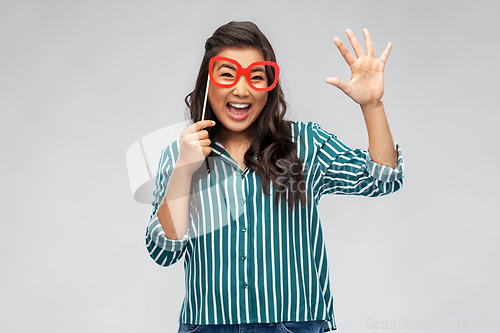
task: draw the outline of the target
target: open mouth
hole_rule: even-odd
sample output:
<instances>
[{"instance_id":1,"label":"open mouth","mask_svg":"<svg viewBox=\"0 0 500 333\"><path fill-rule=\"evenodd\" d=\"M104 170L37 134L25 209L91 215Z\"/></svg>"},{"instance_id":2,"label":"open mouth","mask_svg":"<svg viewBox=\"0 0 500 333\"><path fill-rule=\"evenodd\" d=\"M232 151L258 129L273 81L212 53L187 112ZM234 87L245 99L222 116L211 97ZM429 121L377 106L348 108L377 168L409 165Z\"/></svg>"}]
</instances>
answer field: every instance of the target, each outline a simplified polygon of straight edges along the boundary
<instances>
[{"instance_id":1,"label":"open mouth","mask_svg":"<svg viewBox=\"0 0 500 333\"><path fill-rule=\"evenodd\" d=\"M249 111L251 108L251 104L243 104L231 103L227 103L227 111L230 116L234 119L239 119L237 120L243 119L248 115Z\"/></svg>"}]
</instances>

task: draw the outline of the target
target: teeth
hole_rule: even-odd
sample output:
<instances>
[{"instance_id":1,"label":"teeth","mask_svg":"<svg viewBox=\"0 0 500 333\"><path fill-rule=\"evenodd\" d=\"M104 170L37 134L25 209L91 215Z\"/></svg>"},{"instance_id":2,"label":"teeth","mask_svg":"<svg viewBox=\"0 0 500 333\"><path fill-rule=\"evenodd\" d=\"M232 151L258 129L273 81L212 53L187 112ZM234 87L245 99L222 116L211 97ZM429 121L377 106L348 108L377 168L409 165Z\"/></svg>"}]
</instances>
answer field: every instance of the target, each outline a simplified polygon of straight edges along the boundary
<instances>
[{"instance_id":1,"label":"teeth","mask_svg":"<svg viewBox=\"0 0 500 333\"><path fill-rule=\"evenodd\" d=\"M233 112L230 110L229 111L230 113L236 116L241 116L246 114L250 111L248 110L242 114L237 114Z\"/></svg>"},{"instance_id":2,"label":"teeth","mask_svg":"<svg viewBox=\"0 0 500 333\"><path fill-rule=\"evenodd\" d=\"M246 108L250 105L248 104L241 104L229 103L229 105L237 108Z\"/></svg>"}]
</instances>

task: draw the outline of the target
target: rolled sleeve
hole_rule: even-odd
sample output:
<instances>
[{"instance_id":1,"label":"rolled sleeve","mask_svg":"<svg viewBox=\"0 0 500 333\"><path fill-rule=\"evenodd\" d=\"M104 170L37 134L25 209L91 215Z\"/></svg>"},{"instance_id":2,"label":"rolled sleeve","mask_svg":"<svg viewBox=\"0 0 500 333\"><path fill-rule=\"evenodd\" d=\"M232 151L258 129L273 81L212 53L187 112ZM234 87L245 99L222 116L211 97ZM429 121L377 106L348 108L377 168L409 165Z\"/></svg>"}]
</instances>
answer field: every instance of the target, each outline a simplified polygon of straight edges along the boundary
<instances>
[{"instance_id":1,"label":"rolled sleeve","mask_svg":"<svg viewBox=\"0 0 500 333\"><path fill-rule=\"evenodd\" d=\"M174 252L175 251L180 251L187 245L189 233L189 228L186 233L181 239L177 240L172 240L167 238L156 214L155 214L148 227L148 233L151 239L157 247L161 248L162 250Z\"/></svg>"},{"instance_id":2,"label":"rolled sleeve","mask_svg":"<svg viewBox=\"0 0 500 333\"><path fill-rule=\"evenodd\" d=\"M157 217L155 216L151 221L147 229L146 236L146 246L150 256L158 265L167 267L175 263L181 259L186 249L188 242L189 230L180 240L171 240L166 237Z\"/></svg>"},{"instance_id":3,"label":"rolled sleeve","mask_svg":"<svg viewBox=\"0 0 500 333\"><path fill-rule=\"evenodd\" d=\"M398 154L398 163L396 168L394 170L392 167L378 164L373 161L369 153L367 155L367 170L372 177L380 181L385 182L391 182L403 179L403 158L400 146L396 142L396 146Z\"/></svg>"},{"instance_id":4,"label":"rolled sleeve","mask_svg":"<svg viewBox=\"0 0 500 333\"><path fill-rule=\"evenodd\" d=\"M390 167L377 164L371 159L367 150L357 149L350 148L341 141L334 135L324 130L316 123L311 123L311 133L316 147L313 162L314 193L317 201L325 194L344 195L379 196L389 194L401 189L403 182L403 160L400 147L397 144L398 154L398 165L394 170Z\"/></svg>"},{"instance_id":5,"label":"rolled sleeve","mask_svg":"<svg viewBox=\"0 0 500 333\"><path fill-rule=\"evenodd\" d=\"M176 240L168 239L159 221L157 214L158 207L163 199L173 167L175 159L174 151L178 151L177 146L173 146L176 142L163 150L160 158L157 177L156 178L156 189L153 193L154 199L152 203L153 207L153 211L150 217L150 221L146 230L145 241L150 257L158 264L162 266L169 266L178 261L184 253L188 243L189 233L189 229L181 239Z\"/></svg>"}]
</instances>

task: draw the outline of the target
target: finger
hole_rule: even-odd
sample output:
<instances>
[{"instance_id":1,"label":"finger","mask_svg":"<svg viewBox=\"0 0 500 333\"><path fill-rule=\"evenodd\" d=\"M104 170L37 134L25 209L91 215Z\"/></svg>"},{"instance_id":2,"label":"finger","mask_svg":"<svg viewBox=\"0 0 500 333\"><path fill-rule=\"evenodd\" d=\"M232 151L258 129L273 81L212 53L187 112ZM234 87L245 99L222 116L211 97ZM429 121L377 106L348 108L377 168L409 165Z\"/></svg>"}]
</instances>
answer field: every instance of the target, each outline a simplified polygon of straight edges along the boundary
<instances>
[{"instance_id":1,"label":"finger","mask_svg":"<svg viewBox=\"0 0 500 333\"><path fill-rule=\"evenodd\" d=\"M209 126L214 126L215 124L215 122L211 120L202 120L204 121L199 121L193 124L187 128L188 130L189 128L188 133L194 133L200 131L200 130Z\"/></svg>"},{"instance_id":2,"label":"finger","mask_svg":"<svg viewBox=\"0 0 500 333\"><path fill-rule=\"evenodd\" d=\"M345 81L335 77L330 77L326 79L326 82L342 90L344 93L348 94L349 90L350 92L349 85L346 81Z\"/></svg>"},{"instance_id":3,"label":"finger","mask_svg":"<svg viewBox=\"0 0 500 333\"><path fill-rule=\"evenodd\" d=\"M337 46L340 52L350 67L356 60L356 58L351 54L347 48L343 43L338 37L335 37L334 40L335 45Z\"/></svg>"},{"instance_id":4,"label":"finger","mask_svg":"<svg viewBox=\"0 0 500 333\"><path fill-rule=\"evenodd\" d=\"M212 149L211 147L202 147L202 152L205 157L206 157L211 153Z\"/></svg>"},{"instance_id":5,"label":"finger","mask_svg":"<svg viewBox=\"0 0 500 333\"><path fill-rule=\"evenodd\" d=\"M193 135L199 140L201 140L209 138L209 134L207 130L201 130L199 131L196 133L191 135Z\"/></svg>"},{"instance_id":6,"label":"finger","mask_svg":"<svg viewBox=\"0 0 500 333\"><path fill-rule=\"evenodd\" d=\"M385 65L389 56L390 53L392 49L392 44L393 43L389 42L385 50L380 58L380 59L384 64Z\"/></svg>"},{"instance_id":7,"label":"finger","mask_svg":"<svg viewBox=\"0 0 500 333\"><path fill-rule=\"evenodd\" d=\"M347 28L346 33L349 39L357 57L358 58L365 56L364 52L362 48L351 30Z\"/></svg>"},{"instance_id":8,"label":"finger","mask_svg":"<svg viewBox=\"0 0 500 333\"><path fill-rule=\"evenodd\" d=\"M369 56L373 57L375 56L374 47L371 37L371 36L367 28L364 28L363 30L365 39L367 54Z\"/></svg>"},{"instance_id":9,"label":"finger","mask_svg":"<svg viewBox=\"0 0 500 333\"><path fill-rule=\"evenodd\" d=\"M204 139L199 141L201 146L203 147L207 147L210 146L211 142L211 140L209 139Z\"/></svg>"}]
</instances>

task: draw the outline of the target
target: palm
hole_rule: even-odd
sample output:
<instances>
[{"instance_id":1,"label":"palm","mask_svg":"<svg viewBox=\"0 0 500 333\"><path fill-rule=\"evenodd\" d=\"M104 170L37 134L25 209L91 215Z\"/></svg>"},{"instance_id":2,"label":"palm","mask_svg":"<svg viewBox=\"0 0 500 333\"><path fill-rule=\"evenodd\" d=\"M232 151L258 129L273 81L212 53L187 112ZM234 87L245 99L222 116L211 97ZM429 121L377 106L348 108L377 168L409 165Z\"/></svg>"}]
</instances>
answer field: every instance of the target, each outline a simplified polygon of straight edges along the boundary
<instances>
[{"instance_id":1,"label":"palm","mask_svg":"<svg viewBox=\"0 0 500 333\"><path fill-rule=\"evenodd\" d=\"M361 47L350 30L347 30L347 34L356 54L355 58L338 38L335 38L334 41L351 69L351 80L347 82L337 78L328 78L327 82L339 88L357 103L363 105L375 102L379 102L382 98L384 93L384 71L386 61L392 47L390 42L380 59L375 58L373 46L368 30L364 29L367 51L368 55L365 55Z\"/></svg>"},{"instance_id":2,"label":"palm","mask_svg":"<svg viewBox=\"0 0 500 333\"><path fill-rule=\"evenodd\" d=\"M355 60L357 61L351 66L351 79L348 85L348 95L357 103L361 105L377 100L381 100L384 92L384 71L385 65L378 59L366 57Z\"/></svg>"}]
</instances>

